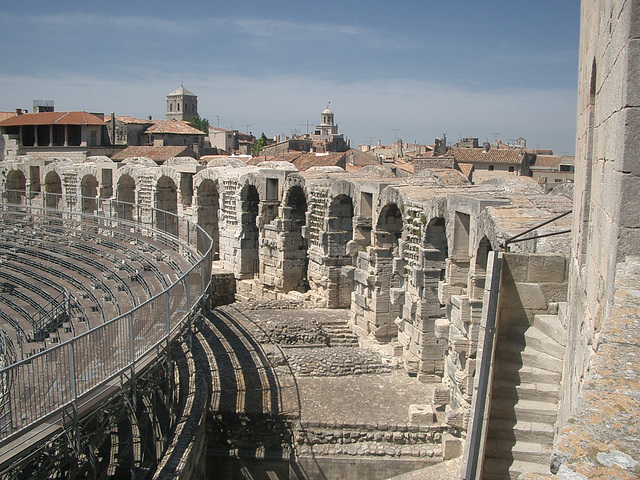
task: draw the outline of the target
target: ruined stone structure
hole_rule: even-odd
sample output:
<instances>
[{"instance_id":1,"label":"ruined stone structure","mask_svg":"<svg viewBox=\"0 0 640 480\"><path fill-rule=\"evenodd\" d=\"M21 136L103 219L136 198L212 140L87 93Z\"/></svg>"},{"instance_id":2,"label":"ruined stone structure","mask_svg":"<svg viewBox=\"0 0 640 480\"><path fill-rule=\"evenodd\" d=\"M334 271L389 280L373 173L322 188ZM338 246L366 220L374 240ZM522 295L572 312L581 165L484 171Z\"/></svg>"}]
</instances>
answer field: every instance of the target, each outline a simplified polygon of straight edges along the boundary
<instances>
[{"instance_id":1,"label":"ruined stone structure","mask_svg":"<svg viewBox=\"0 0 640 480\"><path fill-rule=\"evenodd\" d=\"M412 179L398 179L385 167L365 167L355 176L337 167L320 167L301 172L287 162L265 162L256 166L246 166L236 159L214 160L207 167L185 158L172 159L159 166L149 159L131 158L117 164L105 157L95 157L79 164L66 160L44 161L25 157L4 163L5 187L24 200L35 194L56 200L49 193L80 195L96 199L82 203L88 213L97 208L99 198L114 198L192 218L212 236L217 267L235 276L236 299L278 300L295 299L313 307L349 309L349 325L363 347L398 360L407 373L435 386L433 398L424 398L424 403L443 412L444 424L463 442L469 419L489 251L499 250L506 239L570 209L569 198L547 195L528 177L472 186L460 173L452 170L425 170ZM515 262L536 262L549 272L513 278L513 295L507 322L526 330L538 315L555 315L566 294L564 257L568 252L568 235L516 243L510 248L524 256ZM179 233L172 217L158 213L155 223L170 232ZM562 218L541 229L544 234L564 229L569 221ZM121 214L125 219L145 214L145 209L124 207ZM539 260L530 260L534 254L544 256Z\"/></svg>"},{"instance_id":2,"label":"ruined stone structure","mask_svg":"<svg viewBox=\"0 0 640 480\"><path fill-rule=\"evenodd\" d=\"M118 214L131 219L149 214L148 205L195 220L212 237L217 279L215 297L319 309L344 312L350 335L332 338L353 339L369 353L335 350L336 365L320 365L318 349L331 343L332 323L280 313L261 313L251 327L249 314L219 310L196 334L200 356L234 367L253 355L263 364L294 365L300 378L310 372L360 376L363 366L380 375L396 365L422 385L430 385L430 394L408 410L409 422L309 422L290 431L295 406L285 407L286 421L274 416L276 401L256 394L261 417L249 417L249 406L224 389L242 387L233 383L218 385L217 414L208 419L209 458L250 447L252 431L261 456L272 450L296 464L310 466L324 455L366 463L376 456L386 459L426 458L428 466L461 456L463 478L539 478L553 472L561 478L633 478L640 475L638 441L638 328L640 262L638 258L638 129L638 34L640 1L583 0L582 11L579 102L574 201L558 192L548 194L527 176L498 179L473 186L459 171L429 168L410 178L399 178L384 166L369 166L352 175L337 167L318 167L302 172L288 162L264 162L252 167L230 157L201 165L193 159L173 158L160 166L147 158L130 158L118 163L102 156L75 163L70 160L14 157L0 164L2 187L15 203L40 197L49 207L74 208L83 195L82 207L87 213L99 208L101 198L132 202ZM296 343L308 349L286 354L276 348L263 354L251 338L275 338L277 344ZM154 224L184 237L173 218L158 212ZM193 449L204 452L201 420ZM223 331L232 332L236 342L219 345ZM224 437L225 425L238 426L236 438ZM294 389L293 373L276 390ZM207 351L216 343L227 353L228 358ZM275 386L273 374L258 373L248 379L263 376ZM71 195L62 206L54 194ZM263 435L270 428L277 439ZM253 390L245 385L245 400Z\"/></svg>"}]
</instances>

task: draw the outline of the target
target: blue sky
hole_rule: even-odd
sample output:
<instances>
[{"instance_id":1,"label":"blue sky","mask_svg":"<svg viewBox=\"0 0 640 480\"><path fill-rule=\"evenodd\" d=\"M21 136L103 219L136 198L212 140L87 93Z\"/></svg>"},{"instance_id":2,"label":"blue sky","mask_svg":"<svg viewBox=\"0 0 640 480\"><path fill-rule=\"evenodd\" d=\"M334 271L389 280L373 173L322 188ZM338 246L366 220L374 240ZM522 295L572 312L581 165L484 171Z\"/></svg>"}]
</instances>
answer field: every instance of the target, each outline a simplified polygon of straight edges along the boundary
<instances>
[{"instance_id":1,"label":"blue sky","mask_svg":"<svg viewBox=\"0 0 640 480\"><path fill-rule=\"evenodd\" d=\"M0 110L32 109L33 99L55 100L56 110L83 110L164 119L166 95L182 84L198 96L200 114L213 124L269 136L304 132L320 121L320 112L330 103L340 129L354 145L400 138L407 142L431 143L445 132L453 143L461 137L479 137L481 141L525 137L530 148L550 148L561 155L574 153L579 21L579 0L498 1L412 0L386 1L235 1L126 1L93 2L24 0L0 5L0 93Z\"/></svg>"}]
</instances>

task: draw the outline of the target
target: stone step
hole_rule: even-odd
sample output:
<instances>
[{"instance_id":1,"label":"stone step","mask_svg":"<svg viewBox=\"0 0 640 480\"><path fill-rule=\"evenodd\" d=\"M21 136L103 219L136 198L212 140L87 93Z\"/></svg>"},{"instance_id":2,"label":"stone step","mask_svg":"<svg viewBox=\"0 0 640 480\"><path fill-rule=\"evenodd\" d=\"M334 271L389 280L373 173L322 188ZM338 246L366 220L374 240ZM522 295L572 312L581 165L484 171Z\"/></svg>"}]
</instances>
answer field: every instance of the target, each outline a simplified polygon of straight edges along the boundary
<instances>
[{"instance_id":1,"label":"stone step","mask_svg":"<svg viewBox=\"0 0 640 480\"><path fill-rule=\"evenodd\" d=\"M546 423L523 421L500 419L490 419L488 432L489 444L495 440L504 440L524 442L533 442L552 447L554 438L554 429L553 425Z\"/></svg>"},{"instance_id":2,"label":"stone step","mask_svg":"<svg viewBox=\"0 0 640 480\"><path fill-rule=\"evenodd\" d=\"M548 465L532 462L508 459L485 458L483 470L483 480L500 480L504 479L511 480L516 480L522 473L529 473L550 474L550 469Z\"/></svg>"},{"instance_id":3,"label":"stone step","mask_svg":"<svg viewBox=\"0 0 640 480\"><path fill-rule=\"evenodd\" d=\"M550 355L561 360L564 358L564 347L553 339L534 327L512 327L507 334L508 337L519 343Z\"/></svg>"},{"instance_id":4,"label":"stone step","mask_svg":"<svg viewBox=\"0 0 640 480\"><path fill-rule=\"evenodd\" d=\"M491 410L490 419L508 419L526 422L546 423L551 425L555 424L557 417L557 405L552 403L529 400L525 400L505 398L493 398L491 404Z\"/></svg>"},{"instance_id":5,"label":"stone step","mask_svg":"<svg viewBox=\"0 0 640 480\"><path fill-rule=\"evenodd\" d=\"M559 315L546 315L538 314L534 316L533 326L549 337L553 339L559 344L566 347L566 331L560 322Z\"/></svg>"},{"instance_id":6,"label":"stone step","mask_svg":"<svg viewBox=\"0 0 640 480\"><path fill-rule=\"evenodd\" d=\"M513 362L502 359L497 360L494 372L494 378L498 379L502 378L517 383L532 383L559 384L561 379L561 373L557 372L553 372L536 367L523 365L519 362Z\"/></svg>"},{"instance_id":7,"label":"stone step","mask_svg":"<svg viewBox=\"0 0 640 480\"><path fill-rule=\"evenodd\" d=\"M562 373L562 360L555 357L528 345L526 346L515 341L501 337L498 342L496 353L496 358L503 359L517 363L519 362L524 365L540 368L548 371Z\"/></svg>"},{"instance_id":8,"label":"stone step","mask_svg":"<svg viewBox=\"0 0 640 480\"><path fill-rule=\"evenodd\" d=\"M530 442L506 440L494 440L486 443L485 452L485 458L512 459L516 461L523 461L528 463L532 463L544 465L550 465L550 460L552 447L548 445L543 445L537 442Z\"/></svg>"},{"instance_id":9,"label":"stone step","mask_svg":"<svg viewBox=\"0 0 640 480\"><path fill-rule=\"evenodd\" d=\"M492 398L514 398L541 401L554 403L558 402L559 384L533 383L516 383L504 378L499 378L494 380L492 388Z\"/></svg>"}]
</instances>

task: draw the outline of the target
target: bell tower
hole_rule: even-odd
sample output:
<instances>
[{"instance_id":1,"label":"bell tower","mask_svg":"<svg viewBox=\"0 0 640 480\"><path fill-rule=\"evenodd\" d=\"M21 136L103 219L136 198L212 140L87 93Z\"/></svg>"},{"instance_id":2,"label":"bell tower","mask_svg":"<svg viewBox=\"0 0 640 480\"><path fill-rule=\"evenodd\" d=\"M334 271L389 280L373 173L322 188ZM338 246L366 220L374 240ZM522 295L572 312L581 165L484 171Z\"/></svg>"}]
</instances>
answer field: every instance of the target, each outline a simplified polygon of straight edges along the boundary
<instances>
[{"instance_id":1,"label":"bell tower","mask_svg":"<svg viewBox=\"0 0 640 480\"><path fill-rule=\"evenodd\" d=\"M165 118L167 120L173 119L183 121L198 115L197 102L197 96L182 86L167 96L167 108Z\"/></svg>"}]
</instances>

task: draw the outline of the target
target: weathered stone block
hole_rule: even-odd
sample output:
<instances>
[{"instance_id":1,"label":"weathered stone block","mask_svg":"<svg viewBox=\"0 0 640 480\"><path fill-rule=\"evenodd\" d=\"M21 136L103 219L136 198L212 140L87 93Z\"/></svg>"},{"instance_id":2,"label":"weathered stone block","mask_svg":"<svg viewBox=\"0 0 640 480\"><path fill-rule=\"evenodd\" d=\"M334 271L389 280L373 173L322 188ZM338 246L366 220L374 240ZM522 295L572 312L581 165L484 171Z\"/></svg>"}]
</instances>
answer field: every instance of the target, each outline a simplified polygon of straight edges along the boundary
<instances>
[{"instance_id":1,"label":"weathered stone block","mask_svg":"<svg viewBox=\"0 0 640 480\"><path fill-rule=\"evenodd\" d=\"M449 327L450 323L447 318L438 318L435 322L435 335L437 338L448 339L449 333Z\"/></svg>"},{"instance_id":2,"label":"weathered stone block","mask_svg":"<svg viewBox=\"0 0 640 480\"><path fill-rule=\"evenodd\" d=\"M433 405L440 406L449 404L450 400L450 388L441 383L436 385L435 385L433 389L432 400Z\"/></svg>"},{"instance_id":3,"label":"weathered stone block","mask_svg":"<svg viewBox=\"0 0 640 480\"><path fill-rule=\"evenodd\" d=\"M409 404L409 419L411 423L424 424L431 424L436 421L436 417L432 406L427 404Z\"/></svg>"},{"instance_id":4,"label":"weathered stone block","mask_svg":"<svg viewBox=\"0 0 640 480\"><path fill-rule=\"evenodd\" d=\"M502 274L507 282L526 282L528 278L529 255L508 253L503 256L503 270Z\"/></svg>"},{"instance_id":5,"label":"weathered stone block","mask_svg":"<svg viewBox=\"0 0 640 480\"><path fill-rule=\"evenodd\" d=\"M558 255L550 255L537 254L529 256L529 266L527 282L534 283L561 283L565 281L566 261L564 256Z\"/></svg>"},{"instance_id":6,"label":"weathered stone block","mask_svg":"<svg viewBox=\"0 0 640 480\"><path fill-rule=\"evenodd\" d=\"M463 447L463 443L461 439L455 437L449 433L445 432L442 435L442 443L443 459L448 460L459 457L462 453Z\"/></svg>"}]
</instances>

